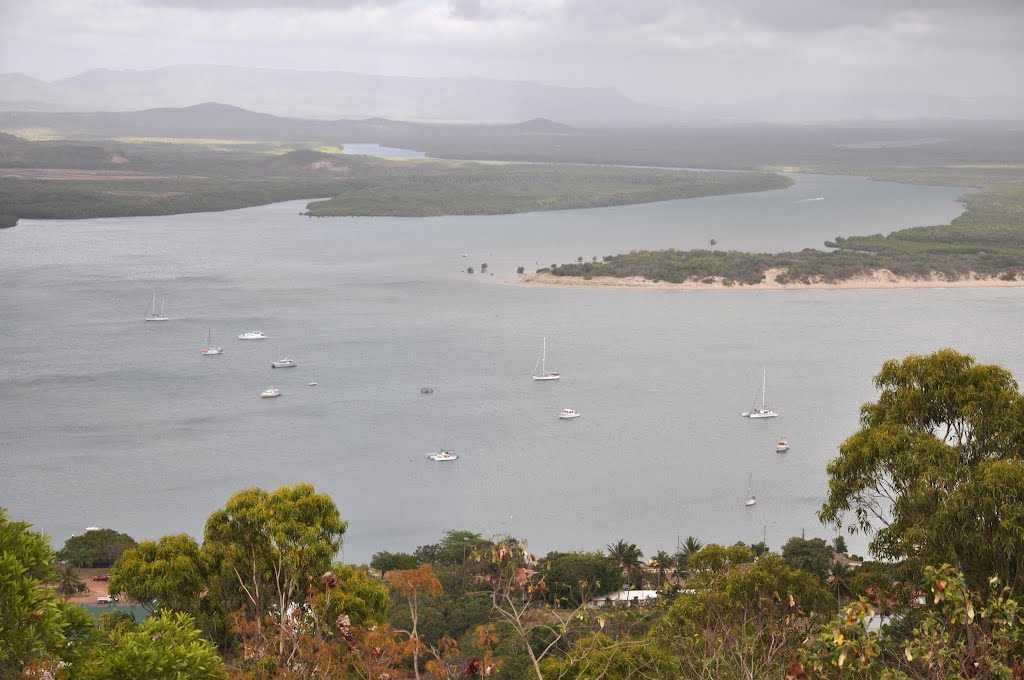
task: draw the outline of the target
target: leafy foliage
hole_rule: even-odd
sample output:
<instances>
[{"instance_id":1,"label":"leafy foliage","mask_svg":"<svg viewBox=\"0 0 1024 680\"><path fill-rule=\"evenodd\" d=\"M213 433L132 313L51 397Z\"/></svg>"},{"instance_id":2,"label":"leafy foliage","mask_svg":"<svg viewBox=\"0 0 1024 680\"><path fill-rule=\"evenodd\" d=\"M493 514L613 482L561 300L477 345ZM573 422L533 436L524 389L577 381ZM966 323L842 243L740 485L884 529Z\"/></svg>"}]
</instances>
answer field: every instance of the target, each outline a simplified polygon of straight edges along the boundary
<instances>
[{"instance_id":1,"label":"leafy foliage","mask_svg":"<svg viewBox=\"0 0 1024 680\"><path fill-rule=\"evenodd\" d=\"M32 532L28 523L11 521L5 508L0 508L0 677L18 677L27 663L61 656L67 645L65 631L68 624L52 591L42 587L43 582L53 582L54 572L50 564L53 556L48 540L40 533Z\"/></svg>"},{"instance_id":2,"label":"leafy foliage","mask_svg":"<svg viewBox=\"0 0 1024 680\"><path fill-rule=\"evenodd\" d=\"M109 567L114 564L123 552L128 549L137 547L136 541L129 535L110 529L94 529L68 539L58 555L60 559L69 561L80 567Z\"/></svg>"},{"instance_id":3,"label":"leafy foliage","mask_svg":"<svg viewBox=\"0 0 1024 680\"><path fill-rule=\"evenodd\" d=\"M404 553L393 553L386 551L381 551L374 554L371 559L370 566L380 572L383 578L387 572L398 569L415 569L418 565L418 560L415 555Z\"/></svg>"},{"instance_id":4,"label":"leafy foliage","mask_svg":"<svg viewBox=\"0 0 1024 680\"><path fill-rule=\"evenodd\" d=\"M684 677L707 678L758 678L783 677L801 642L814 627L814 615L831 611L833 604L830 596L814 576L789 567L779 556L768 554L754 563L728 566L720 570L708 570L695 577L695 594L680 594L655 629L661 643L669 646L682 668ZM697 553L691 561L691 567L696 568L693 563L701 553Z\"/></svg>"},{"instance_id":5,"label":"leafy foliage","mask_svg":"<svg viewBox=\"0 0 1024 680\"><path fill-rule=\"evenodd\" d=\"M547 599L556 605L575 607L585 604L597 595L620 590L624 581L621 568L613 559L600 553L551 553L538 563L538 568L544 575Z\"/></svg>"},{"instance_id":6,"label":"leafy foliage","mask_svg":"<svg viewBox=\"0 0 1024 680\"><path fill-rule=\"evenodd\" d=\"M870 548L874 554L891 559L916 558L927 564L953 563L963 572L971 588L983 593L989 577L999 573L1015 594L1024 590L1024 400L1009 372L997 366L976 364L973 358L948 349L924 356L912 355L901 361L888 361L874 380L881 393L878 401L862 406L860 430L840 445L840 455L828 465L829 495L819 514L823 521L842 527L845 515L852 514L851 530L873 533Z\"/></svg>"},{"instance_id":7,"label":"leafy foliage","mask_svg":"<svg viewBox=\"0 0 1024 680\"><path fill-rule=\"evenodd\" d=\"M115 593L122 593L153 611L159 608L195 613L198 608L200 594L206 589L207 568L199 546L193 538L185 534L162 536L157 542L143 541L137 548L126 550L112 568L108 591Z\"/></svg>"},{"instance_id":8,"label":"leafy foliage","mask_svg":"<svg viewBox=\"0 0 1024 680\"><path fill-rule=\"evenodd\" d=\"M108 643L98 646L94 657L83 666L80 676L84 680L104 680L108 678L150 678L154 680L177 680L184 678L199 680L223 680L229 676L212 643L203 639L192 618L183 613L164 612L157 616L149 618L135 629L114 631Z\"/></svg>"},{"instance_id":9,"label":"leafy foliage","mask_svg":"<svg viewBox=\"0 0 1024 680\"><path fill-rule=\"evenodd\" d=\"M791 567L811 573L823 580L828 576L830 568L833 563L834 551L822 538L805 539L800 537L791 537L782 548L782 557Z\"/></svg>"}]
</instances>

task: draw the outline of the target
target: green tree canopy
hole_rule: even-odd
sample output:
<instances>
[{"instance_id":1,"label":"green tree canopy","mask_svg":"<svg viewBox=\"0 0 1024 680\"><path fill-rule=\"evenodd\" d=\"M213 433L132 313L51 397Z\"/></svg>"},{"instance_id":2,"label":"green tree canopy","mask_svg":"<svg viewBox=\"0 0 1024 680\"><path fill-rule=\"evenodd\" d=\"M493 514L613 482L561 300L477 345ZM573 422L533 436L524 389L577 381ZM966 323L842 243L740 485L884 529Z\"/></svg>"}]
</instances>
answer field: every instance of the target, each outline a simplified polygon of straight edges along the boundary
<instances>
[{"instance_id":1,"label":"green tree canopy","mask_svg":"<svg viewBox=\"0 0 1024 680\"><path fill-rule=\"evenodd\" d=\"M219 680L227 678L227 671L213 644L203 639L192 618L185 613L168 611L149 618L135 629L116 628L107 644L97 646L94 654L76 676L86 680L106 680L112 678L146 678L150 680Z\"/></svg>"},{"instance_id":2,"label":"green tree canopy","mask_svg":"<svg viewBox=\"0 0 1024 680\"><path fill-rule=\"evenodd\" d=\"M732 546L727 547L716 544L708 544L688 557L688 568L691 573L704 572L718 573L736 566L754 561L755 554L752 548L742 543L737 543Z\"/></svg>"},{"instance_id":3,"label":"green tree canopy","mask_svg":"<svg viewBox=\"0 0 1024 680\"><path fill-rule=\"evenodd\" d=\"M473 554L487 549L493 542L483 538L480 534L465 530L448 530L439 543L420 546L415 550L415 556L420 563L439 565L457 565L464 564Z\"/></svg>"},{"instance_id":4,"label":"green tree canopy","mask_svg":"<svg viewBox=\"0 0 1024 680\"><path fill-rule=\"evenodd\" d=\"M999 366L977 364L973 358L948 349L924 356L916 355L886 362L874 381L881 393L878 401L862 406L860 430L841 444L838 457L828 465L829 494L818 515L823 522L842 527L851 514L850 529L871 534L870 551L884 559L918 558L927 564L950 563L962 572L972 590L984 593L989 576L998 574L1015 594L1024 593L1024 401L1010 373Z\"/></svg>"},{"instance_id":5,"label":"green tree canopy","mask_svg":"<svg viewBox=\"0 0 1024 680\"><path fill-rule=\"evenodd\" d=\"M738 564L719 571L705 571L694 577L695 594L681 594L653 630L660 644L666 644L675 654L687 678L782 678L799 645L814 627L812 614L831 611L833 600L817 579L808 573L790 568L778 555L767 554L752 564ZM693 556L691 563L704 552L716 546L708 546Z\"/></svg>"},{"instance_id":6,"label":"green tree canopy","mask_svg":"<svg viewBox=\"0 0 1024 680\"><path fill-rule=\"evenodd\" d=\"M608 557L600 553L551 553L543 559L539 566L543 570L547 594L556 604L575 607L590 601L593 597L618 590L622 587L624 579L619 565Z\"/></svg>"},{"instance_id":7,"label":"green tree canopy","mask_svg":"<svg viewBox=\"0 0 1024 680\"><path fill-rule=\"evenodd\" d=\"M67 658L73 651L73 643L84 624L80 617L69 617L69 609L59 603L52 590L42 586L44 582L55 582L56 575L51 565L54 556L47 538L40 533L31 531L31 524L11 521L5 508L0 508L0 677L20 677L27 663L40 663Z\"/></svg>"},{"instance_id":8,"label":"green tree canopy","mask_svg":"<svg viewBox=\"0 0 1024 680\"><path fill-rule=\"evenodd\" d=\"M419 562L416 556L408 553L393 553L386 551L381 551L374 554L371 559L370 566L380 572L383 578L388 571L414 569L418 566Z\"/></svg>"},{"instance_id":9,"label":"green tree canopy","mask_svg":"<svg viewBox=\"0 0 1024 680\"><path fill-rule=\"evenodd\" d=\"M263 620L270 613L278 628L277 645L279 658L283 658L286 639L291 631L286 617L291 606L305 600L306 589L330 570L334 558L340 548L347 523L343 521L332 499L327 494L317 494L312 485L297 485L270 492L257 488L245 489L233 495L222 510L216 511L207 519L203 552L212 571L211 596L222 600L228 612L244 607L248 621L255 621L261 637Z\"/></svg>"},{"instance_id":10,"label":"green tree canopy","mask_svg":"<svg viewBox=\"0 0 1024 680\"><path fill-rule=\"evenodd\" d=\"M123 593L133 600L140 603L152 612L158 608L189 612L194 614L197 610L200 595L206 588L206 566L198 542L186 534L162 536L157 542L143 541L137 548L126 550L112 568L109 589L111 593Z\"/></svg>"},{"instance_id":11,"label":"green tree canopy","mask_svg":"<svg viewBox=\"0 0 1024 680\"><path fill-rule=\"evenodd\" d=\"M69 561L80 567L108 567L114 564L124 550L137 547L136 541L129 535L110 529L95 529L87 531L83 535L73 536L66 541L63 549L57 555L63 560Z\"/></svg>"},{"instance_id":12,"label":"green tree canopy","mask_svg":"<svg viewBox=\"0 0 1024 680\"><path fill-rule=\"evenodd\" d=\"M791 537L782 548L782 557L791 567L809 572L823 580L827 577L834 558L834 550L821 538L806 539L799 537Z\"/></svg>"}]
</instances>

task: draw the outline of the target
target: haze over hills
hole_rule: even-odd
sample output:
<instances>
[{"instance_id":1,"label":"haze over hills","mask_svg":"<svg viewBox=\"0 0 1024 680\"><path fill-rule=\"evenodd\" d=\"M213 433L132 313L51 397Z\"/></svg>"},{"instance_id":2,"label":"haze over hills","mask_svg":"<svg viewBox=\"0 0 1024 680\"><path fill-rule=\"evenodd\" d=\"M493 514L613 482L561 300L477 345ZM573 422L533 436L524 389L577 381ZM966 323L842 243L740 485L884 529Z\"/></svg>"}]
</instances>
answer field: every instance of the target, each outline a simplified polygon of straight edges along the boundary
<instances>
[{"instance_id":1,"label":"haze over hills","mask_svg":"<svg viewBox=\"0 0 1024 680\"><path fill-rule=\"evenodd\" d=\"M611 88L567 87L506 80L475 78L430 78L368 75L336 71L310 71L199 65L180 65L148 70L92 70L50 83L20 74L0 74L0 110L61 111L132 111L164 107L184 107L214 101L281 116L327 120L378 118L428 122L473 123L510 123L541 117L581 125L648 124L660 125L712 121L813 121L892 120L919 118L1012 119L1024 116L1024 97L1015 94L987 97L912 92L831 91L824 89L782 92L771 98L755 98L741 103L717 100L695 91L692 103L682 110L634 101Z\"/></svg>"},{"instance_id":2,"label":"haze over hills","mask_svg":"<svg viewBox=\"0 0 1024 680\"><path fill-rule=\"evenodd\" d=\"M539 117L572 122L603 123L663 123L681 120L681 112L636 102L609 88L576 88L480 78L421 78L366 75L343 72L306 71L195 65L143 70L94 70L50 83L17 74L0 75L0 109L51 111L123 111L163 107L180 107L215 101L278 115L325 119L378 117L439 122L515 122Z\"/></svg>"}]
</instances>

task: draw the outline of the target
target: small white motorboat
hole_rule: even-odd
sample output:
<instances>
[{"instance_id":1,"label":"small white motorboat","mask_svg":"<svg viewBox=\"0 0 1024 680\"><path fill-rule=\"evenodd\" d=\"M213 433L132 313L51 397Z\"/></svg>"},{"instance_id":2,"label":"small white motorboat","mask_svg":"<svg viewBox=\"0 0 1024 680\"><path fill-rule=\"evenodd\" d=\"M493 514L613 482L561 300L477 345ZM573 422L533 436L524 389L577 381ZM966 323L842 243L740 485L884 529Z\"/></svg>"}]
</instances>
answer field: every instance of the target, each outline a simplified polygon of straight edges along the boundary
<instances>
[{"instance_id":1,"label":"small white motorboat","mask_svg":"<svg viewBox=\"0 0 1024 680\"><path fill-rule=\"evenodd\" d=\"M442 451L428 454L427 457L432 460L440 462L457 460L458 456L454 452L443 450Z\"/></svg>"},{"instance_id":2,"label":"small white motorboat","mask_svg":"<svg viewBox=\"0 0 1024 680\"><path fill-rule=\"evenodd\" d=\"M319 384L316 382L312 382L308 383L308 386L316 386Z\"/></svg>"},{"instance_id":3,"label":"small white motorboat","mask_svg":"<svg viewBox=\"0 0 1024 680\"><path fill-rule=\"evenodd\" d=\"M280 390L273 387L271 387L259 393L261 398L273 398L281 396L282 394Z\"/></svg>"},{"instance_id":4,"label":"small white motorboat","mask_svg":"<svg viewBox=\"0 0 1024 680\"><path fill-rule=\"evenodd\" d=\"M581 416L581 414L572 409L567 408L561 410L558 415L558 419L573 419L577 418Z\"/></svg>"},{"instance_id":5,"label":"small white motorboat","mask_svg":"<svg viewBox=\"0 0 1024 680\"><path fill-rule=\"evenodd\" d=\"M242 333L238 337L239 340L251 340L268 339L268 336L261 331L257 330L258 331L250 331Z\"/></svg>"},{"instance_id":6,"label":"small white motorboat","mask_svg":"<svg viewBox=\"0 0 1024 680\"><path fill-rule=\"evenodd\" d=\"M272 362L271 367L274 368L284 368L297 367L297 363L287 357Z\"/></svg>"},{"instance_id":7,"label":"small white motorboat","mask_svg":"<svg viewBox=\"0 0 1024 680\"><path fill-rule=\"evenodd\" d=\"M776 452L780 453L788 451L790 447L788 441L786 437L781 437L776 446Z\"/></svg>"}]
</instances>

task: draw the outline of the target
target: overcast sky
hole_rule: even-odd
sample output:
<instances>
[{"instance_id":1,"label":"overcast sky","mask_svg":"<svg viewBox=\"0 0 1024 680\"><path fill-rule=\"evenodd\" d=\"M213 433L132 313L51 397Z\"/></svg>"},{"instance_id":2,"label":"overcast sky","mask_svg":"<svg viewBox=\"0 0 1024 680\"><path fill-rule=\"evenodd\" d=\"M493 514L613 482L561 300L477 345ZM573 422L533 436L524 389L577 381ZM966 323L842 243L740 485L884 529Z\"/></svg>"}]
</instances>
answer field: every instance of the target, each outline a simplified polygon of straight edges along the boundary
<instances>
[{"instance_id":1,"label":"overcast sky","mask_svg":"<svg viewBox=\"0 0 1024 680\"><path fill-rule=\"evenodd\" d=\"M906 92L967 96L1024 95L1024 0L547 0L0 0L0 71L22 73L46 80L69 76L90 68L145 69L174 64L217 64L421 76L479 76L565 85L611 87L641 101L686 106L707 98L740 101L779 97L787 93Z\"/></svg>"}]
</instances>

